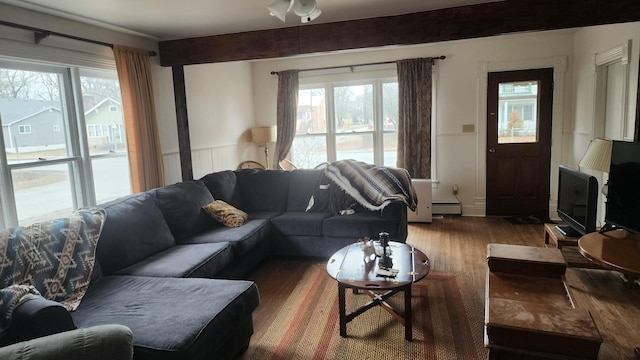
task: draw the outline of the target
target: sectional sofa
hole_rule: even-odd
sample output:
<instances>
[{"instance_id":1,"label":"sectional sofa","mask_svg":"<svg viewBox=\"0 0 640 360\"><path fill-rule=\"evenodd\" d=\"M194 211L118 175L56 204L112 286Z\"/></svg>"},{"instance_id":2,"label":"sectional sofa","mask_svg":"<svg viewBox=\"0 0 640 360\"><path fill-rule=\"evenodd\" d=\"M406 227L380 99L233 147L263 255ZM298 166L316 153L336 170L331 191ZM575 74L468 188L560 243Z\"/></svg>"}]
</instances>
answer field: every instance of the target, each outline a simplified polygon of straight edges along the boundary
<instances>
[{"instance_id":1,"label":"sectional sofa","mask_svg":"<svg viewBox=\"0 0 640 360\"><path fill-rule=\"evenodd\" d=\"M406 205L401 202L393 202L380 211L370 211L352 203L348 215L341 215L331 206L306 212L311 197L317 189L323 170L296 170L290 171L245 169L216 172L197 180L178 183L115 200L98 206L107 214L97 246L96 261L89 287L77 310L70 313L50 302L43 305L48 311L30 309L28 313L35 316L18 316L24 323L20 331L27 333L45 323L66 324L64 330L110 324L120 324L132 329L135 359L212 359L212 354L221 359L232 359L247 348L253 331L252 314L260 302L256 284L246 279L249 273L270 256L300 256L327 257L340 248L365 236L376 238L379 231L387 231L394 240L405 241L407 234ZM215 200L223 201L248 214L249 219L240 227L227 227L201 209ZM338 193L342 201L350 202L350 198ZM36 318L46 313L50 315L46 320ZM26 305L29 301L16 309L16 315Z\"/></svg>"}]
</instances>

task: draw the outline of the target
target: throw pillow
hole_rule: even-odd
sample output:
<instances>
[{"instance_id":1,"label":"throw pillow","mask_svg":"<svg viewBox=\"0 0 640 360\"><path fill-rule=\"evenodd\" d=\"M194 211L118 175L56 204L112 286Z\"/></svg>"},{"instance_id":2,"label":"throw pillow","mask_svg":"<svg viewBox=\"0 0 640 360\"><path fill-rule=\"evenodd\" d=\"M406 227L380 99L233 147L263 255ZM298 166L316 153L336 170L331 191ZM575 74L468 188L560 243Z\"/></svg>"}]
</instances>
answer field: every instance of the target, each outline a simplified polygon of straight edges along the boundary
<instances>
[{"instance_id":1,"label":"throw pillow","mask_svg":"<svg viewBox=\"0 0 640 360\"><path fill-rule=\"evenodd\" d=\"M228 227L238 227L243 225L248 219L248 214L243 211L236 208L232 206L221 200L216 200L202 207L205 212L210 216L223 224Z\"/></svg>"},{"instance_id":2,"label":"throw pillow","mask_svg":"<svg viewBox=\"0 0 640 360\"><path fill-rule=\"evenodd\" d=\"M0 287L7 287L13 285L32 285L47 299L61 303L70 312L77 308L88 287L95 261L95 251L106 216L105 210L99 210L78 210L69 217L42 222L23 227L12 228L0 231Z\"/></svg>"}]
</instances>

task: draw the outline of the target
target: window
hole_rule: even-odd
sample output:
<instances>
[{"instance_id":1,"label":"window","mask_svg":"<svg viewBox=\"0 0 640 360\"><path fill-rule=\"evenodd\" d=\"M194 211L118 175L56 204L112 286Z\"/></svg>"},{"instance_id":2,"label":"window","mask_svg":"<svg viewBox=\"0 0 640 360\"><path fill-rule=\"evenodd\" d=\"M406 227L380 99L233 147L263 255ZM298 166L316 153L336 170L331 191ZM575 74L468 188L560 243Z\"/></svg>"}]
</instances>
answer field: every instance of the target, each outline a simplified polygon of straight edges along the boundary
<instances>
[{"instance_id":1,"label":"window","mask_svg":"<svg viewBox=\"0 0 640 360\"><path fill-rule=\"evenodd\" d=\"M369 163L396 167L397 141L398 93L397 79L391 77L377 78L353 81L340 81L316 84L301 85L299 92L296 134L288 157L299 168L312 168L323 162L347 159L353 159Z\"/></svg>"},{"instance_id":2,"label":"window","mask_svg":"<svg viewBox=\"0 0 640 360\"><path fill-rule=\"evenodd\" d=\"M500 83L499 86L498 120L499 144L510 143L532 143L537 142L537 132L538 128L537 121L538 85L538 81L528 81L526 82Z\"/></svg>"},{"instance_id":3,"label":"window","mask_svg":"<svg viewBox=\"0 0 640 360\"><path fill-rule=\"evenodd\" d=\"M123 141L125 137L121 112L97 111L103 107L107 107L120 102L117 76L114 70L101 70L30 63L17 61L0 60L0 115L3 124L28 120L30 125L3 126L0 144L0 184L8 185L0 188L0 228L31 224L35 222L68 215L73 209L104 202L130 193L127 152ZM20 136L33 132L32 136ZM74 88L77 83L80 89Z\"/></svg>"},{"instance_id":4,"label":"window","mask_svg":"<svg viewBox=\"0 0 640 360\"><path fill-rule=\"evenodd\" d=\"M29 125L19 125L19 134L30 134L31 132L31 126Z\"/></svg>"}]
</instances>

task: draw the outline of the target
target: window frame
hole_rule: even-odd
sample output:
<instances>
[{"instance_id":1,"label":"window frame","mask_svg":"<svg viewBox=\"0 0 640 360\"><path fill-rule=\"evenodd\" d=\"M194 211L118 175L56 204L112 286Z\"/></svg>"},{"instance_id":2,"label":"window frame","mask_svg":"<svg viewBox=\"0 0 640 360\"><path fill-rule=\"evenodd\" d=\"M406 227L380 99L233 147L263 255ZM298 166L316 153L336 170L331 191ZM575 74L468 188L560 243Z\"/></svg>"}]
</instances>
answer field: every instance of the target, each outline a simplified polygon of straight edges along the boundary
<instances>
[{"instance_id":1,"label":"window frame","mask_svg":"<svg viewBox=\"0 0 640 360\"><path fill-rule=\"evenodd\" d=\"M93 64L60 64L37 61L21 58L0 57L0 68L28 71L43 72L58 74L60 83L60 99L63 121L65 126L56 125L59 131L65 131L67 155L51 159L42 158L36 161L9 164L7 160L4 138L0 136L0 164L2 168L0 172L0 214L0 228L6 228L19 226L18 214L12 175L13 170L43 167L49 165L67 164L72 201L71 202L74 209L82 207L96 205L96 195L92 164L92 160L108 157L122 156L119 154L104 154L90 155L88 138L89 139L82 101L81 76L91 76L95 73L115 72L115 66L101 66L100 62Z\"/></svg>"},{"instance_id":2,"label":"window frame","mask_svg":"<svg viewBox=\"0 0 640 360\"><path fill-rule=\"evenodd\" d=\"M327 84L336 83L346 83L351 82L355 83L369 79L392 79L397 83L397 69L395 63L390 64L385 64L358 66L346 66L342 68L334 68L323 70L309 70L299 73L299 90L317 88ZM438 100L437 96L438 80L438 65L436 61L432 67L432 74L431 141L431 182L433 188L437 188L439 184L437 173L438 166L437 165L437 108ZM333 99L326 98L326 109L327 115L333 111ZM382 112L382 103L380 100L378 109L374 107L374 111ZM296 134L296 137L301 136L316 136L320 134ZM329 154L329 136L327 136L327 158ZM384 152L383 146L380 146L378 151ZM327 121L330 125L333 122L327 117ZM378 156L384 156L374 154L374 159ZM383 139L378 139L378 145ZM381 132L380 137L385 136ZM335 143L331 144L335 149ZM374 151L378 148L374 147Z\"/></svg>"},{"instance_id":3,"label":"window frame","mask_svg":"<svg viewBox=\"0 0 640 360\"><path fill-rule=\"evenodd\" d=\"M337 137L350 134L338 132L336 128L335 111L335 88L340 87L372 84L373 90L373 117L374 125L373 130L358 131L354 134L360 135L371 134L373 142L373 156L375 164L383 164L384 158L384 133L397 133L397 130L384 130L382 91L383 83L397 83L397 77L395 66L394 67L375 71L356 71L346 74L342 72L330 74L312 71L310 75L299 77L299 90L323 89L325 93L325 104L326 132L303 134L296 134L295 138L315 137L324 136L326 143L326 157L328 162L336 161L338 152L336 141Z\"/></svg>"}]
</instances>

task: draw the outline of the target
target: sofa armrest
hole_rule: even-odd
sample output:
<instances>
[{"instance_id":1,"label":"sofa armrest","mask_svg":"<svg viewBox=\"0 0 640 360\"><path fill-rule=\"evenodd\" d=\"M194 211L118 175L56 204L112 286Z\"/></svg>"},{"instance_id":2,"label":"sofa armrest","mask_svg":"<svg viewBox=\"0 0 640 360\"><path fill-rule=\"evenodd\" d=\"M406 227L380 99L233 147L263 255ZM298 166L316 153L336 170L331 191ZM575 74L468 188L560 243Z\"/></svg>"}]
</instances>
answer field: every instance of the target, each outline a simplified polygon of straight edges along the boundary
<instances>
[{"instance_id":1,"label":"sofa armrest","mask_svg":"<svg viewBox=\"0 0 640 360\"><path fill-rule=\"evenodd\" d=\"M60 303L40 297L38 297L27 301L15 308L12 315L11 324L7 332L2 338L1 344L4 345L32 339L74 329L76 328L69 312Z\"/></svg>"},{"instance_id":2,"label":"sofa armrest","mask_svg":"<svg viewBox=\"0 0 640 360\"><path fill-rule=\"evenodd\" d=\"M14 344L4 347L0 347L0 359L29 360L78 360L82 359L101 360L132 360L133 352L132 334L130 329L122 325L109 324L68 331Z\"/></svg>"}]
</instances>

